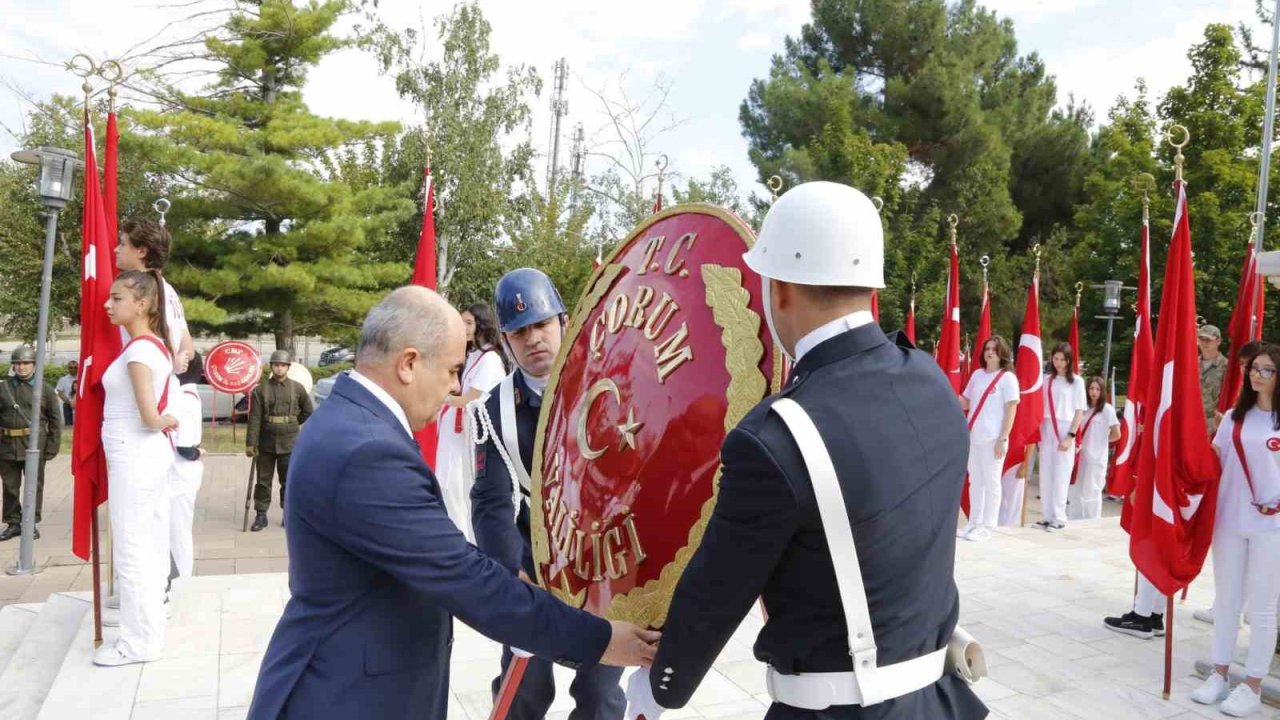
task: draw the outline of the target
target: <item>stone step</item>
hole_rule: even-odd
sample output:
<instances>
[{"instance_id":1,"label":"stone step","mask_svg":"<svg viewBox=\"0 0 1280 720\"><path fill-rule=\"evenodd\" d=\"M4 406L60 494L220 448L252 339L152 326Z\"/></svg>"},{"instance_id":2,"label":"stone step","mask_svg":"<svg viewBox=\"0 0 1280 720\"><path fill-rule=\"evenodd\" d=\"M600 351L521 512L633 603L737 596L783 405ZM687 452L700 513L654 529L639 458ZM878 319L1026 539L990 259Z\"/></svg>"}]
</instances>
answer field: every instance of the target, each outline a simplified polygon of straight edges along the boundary
<instances>
[{"instance_id":1,"label":"stone step","mask_svg":"<svg viewBox=\"0 0 1280 720\"><path fill-rule=\"evenodd\" d=\"M37 720L59 720L63 718L76 718L80 720L129 720L143 669L143 663L107 668L94 666L92 662L97 649L94 647L92 606L82 619L51 684ZM111 628L104 628L104 636L110 633L109 641L113 641L119 632Z\"/></svg>"},{"instance_id":2,"label":"stone step","mask_svg":"<svg viewBox=\"0 0 1280 720\"><path fill-rule=\"evenodd\" d=\"M1273 662L1269 675L1262 680L1261 693L1263 702L1270 705L1280 707L1280 664ZM1232 663L1229 668L1229 680L1233 686L1243 680L1245 676L1243 663L1237 661ZM1200 659L1195 662L1196 671L1202 678L1206 678L1213 669L1213 665L1208 660Z\"/></svg>"},{"instance_id":3,"label":"stone step","mask_svg":"<svg viewBox=\"0 0 1280 720\"><path fill-rule=\"evenodd\" d=\"M0 674L2 674L39 614L42 604L15 604L0 608Z\"/></svg>"},{"instance_id":4,"label":"stone step","mask_svg":"<svg viewBox=\"0 0 1280 720\"><path fill-rule=\"evenodd\" d=\"M0 711L7 720L35 720L85 615L90 611L91 603L82 593L55 593L44 604L0 676Z\"/></svg>"}]
</instances>

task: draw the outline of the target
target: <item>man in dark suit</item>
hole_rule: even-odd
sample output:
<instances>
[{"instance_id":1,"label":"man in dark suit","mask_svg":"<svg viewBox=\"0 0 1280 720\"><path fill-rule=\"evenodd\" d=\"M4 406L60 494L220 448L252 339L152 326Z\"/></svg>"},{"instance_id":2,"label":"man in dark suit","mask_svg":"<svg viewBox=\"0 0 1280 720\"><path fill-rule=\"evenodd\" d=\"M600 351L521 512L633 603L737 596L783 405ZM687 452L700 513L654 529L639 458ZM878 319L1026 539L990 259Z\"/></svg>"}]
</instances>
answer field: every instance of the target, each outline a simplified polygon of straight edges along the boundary
<instances>
[{"instance_id":1,"label":"man in dark suit","mask_svg":"<svg viewBox=\"0 0 1280 720\"><path fill-rule=\"evenodd\" d=\"M411 433L433 419L446 395L456 391L465 352L465 332L460 316L439 295L418 286L391 292L365 319L355 370L337 382L331 397L302 429L287 484L291 598L271 640L261 668L249 717L258 720L281 718L366 718L443 719L446 715L453 615L488 636L575 668L602 663L618 665L642 664L652 657L653 636L625 623L610 623L564 605L546 593L523 582L467 543L447 515L438 485Z\"/></svg>"},{"instance_id":2,"label":"man in dark suit","mask_svg":"<svg viewBox=\"0 0 1280 720\"><path fill-rule=\"evenodd\" d=\"M476 477L472 490L472 522L478 548L512 572L532 577L534 572L530 539L529 476L542 397L561 345L565 319L565 307L551 279L537 269L521 268L505 274L496 285L495 302L504 342L519 367L490 393L485 408L494 429L486 443L477 450ZM598 665L579 670L568 689L576 704L569 717L573 720L621 720L625 710L625 698L620 685L622 669ZM532 657L507 717L511 720L540 720L547 714L556 694L551 662ZM504 674L513 657L513 648L505 647L500 666ZM497 694L503 677L499 675L491 684Z\"/></svg>"},{"instance_id":3,"label":"man in dark suit","mask_svg":"<svg viewBox=\"0 0 1280 720\"><path fill-rule=\"evenodd\" d=\"M715 509L702 543L678 584L653 669L639 671L628 685L629 714L656 720L664 708L683 708L756 598L762 596L768 619L755 645L756 657L769 665L770 718L978 719L988 712L962 679L944 671L945 650L956 624L960 605L953 575L955 532L968 449L966 424L955 394L933 360L904 341L890 342L869 313L872 288L883 287L883 238L878 214L869 199L853 188L826 182L801 184L774 203L746 263L763 278L765 315L776 342L795 362L786 390L761 402L726 438L721 453L724 468ZM810 432L795 434L780 410L798 410L812 421ZM829 453L828 472L814 459Z\"/></svg>"}]
</instances>

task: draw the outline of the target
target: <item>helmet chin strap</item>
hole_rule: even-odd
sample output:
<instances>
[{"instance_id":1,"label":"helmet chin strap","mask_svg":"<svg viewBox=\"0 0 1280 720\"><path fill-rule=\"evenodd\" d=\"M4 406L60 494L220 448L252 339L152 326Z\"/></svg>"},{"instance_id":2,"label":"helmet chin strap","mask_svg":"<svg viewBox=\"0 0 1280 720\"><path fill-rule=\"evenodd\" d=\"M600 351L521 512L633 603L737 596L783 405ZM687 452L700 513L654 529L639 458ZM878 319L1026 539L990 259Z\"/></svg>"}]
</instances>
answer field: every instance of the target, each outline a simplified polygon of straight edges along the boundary
<instances>
[{"instance_id":1,"label":"helmet chin strap","mask_svg":"<svg viewBox=\"0 0 1280 720\"><path fill-rule=\"evenodd\" d=\"M792 352L785 347L778 334L773 316L771 293L771 285L770 278L761 276L762 290L762 302L765 315L766 323L770 331L774 346L782 351L789 361L794 364L796 360Z\"/></svg>"}]
</instances>

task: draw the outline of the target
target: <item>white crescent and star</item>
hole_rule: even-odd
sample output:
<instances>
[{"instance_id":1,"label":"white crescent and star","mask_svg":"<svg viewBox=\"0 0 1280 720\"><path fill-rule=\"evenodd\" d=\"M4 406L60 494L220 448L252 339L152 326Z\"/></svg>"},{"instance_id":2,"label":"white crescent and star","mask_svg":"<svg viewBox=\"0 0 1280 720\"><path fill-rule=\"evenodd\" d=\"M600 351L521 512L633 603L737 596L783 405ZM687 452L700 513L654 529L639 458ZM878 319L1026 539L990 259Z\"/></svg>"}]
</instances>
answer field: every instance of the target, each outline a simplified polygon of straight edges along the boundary
<instances>
[{"instance_id":1,"label":"white crescent and star","mask_svg":"<svg viewBox=\"0 0 1280 720\"><path fill-rule=\"evenodd\" d=\"M600 396L606 393L611 394L616 402L621 406L621 394L617 385L613 380L606 378L597 381L587 392L578 416L576 439L580 453L586 460L594 460L604 455L608 447L594 448L590 446L587 431L590 414ZM620 436L618 447L618 452L628 448L636 450L636 432L643 427L644 422L637 422L633 408L628 408L626 421L616 426Z\"/></svg>"}]
</instances>

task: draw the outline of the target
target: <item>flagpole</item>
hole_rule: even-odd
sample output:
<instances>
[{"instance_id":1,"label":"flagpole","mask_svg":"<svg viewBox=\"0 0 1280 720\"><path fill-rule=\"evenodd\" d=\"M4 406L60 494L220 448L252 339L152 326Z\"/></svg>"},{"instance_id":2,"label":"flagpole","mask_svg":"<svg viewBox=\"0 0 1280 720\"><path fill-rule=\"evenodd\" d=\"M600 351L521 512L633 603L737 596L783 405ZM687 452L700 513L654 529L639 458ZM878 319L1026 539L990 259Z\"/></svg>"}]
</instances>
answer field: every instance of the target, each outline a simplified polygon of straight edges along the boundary
<instances>
[{"instance_id":1,"label":"flagpole","mask_svg":"<svg viewBox=\"0 0 1280 720\"><path fill-rule=\"evenodd\" d=\"M1263 241L1268 194L1269 174L1274 132L1278 54L1280 47L1280 0L1276 0L1272 21L1273 35L1268 69L1265 114L1256 211L1259 215L1259 222L1253 252L1256 259L1263 250ZM1250 337L1255 337L1263 290L1261 273L1257 273L1254 281L1256 285L1254 311L1251 321Z\"/></svg>"}]
</instances>

